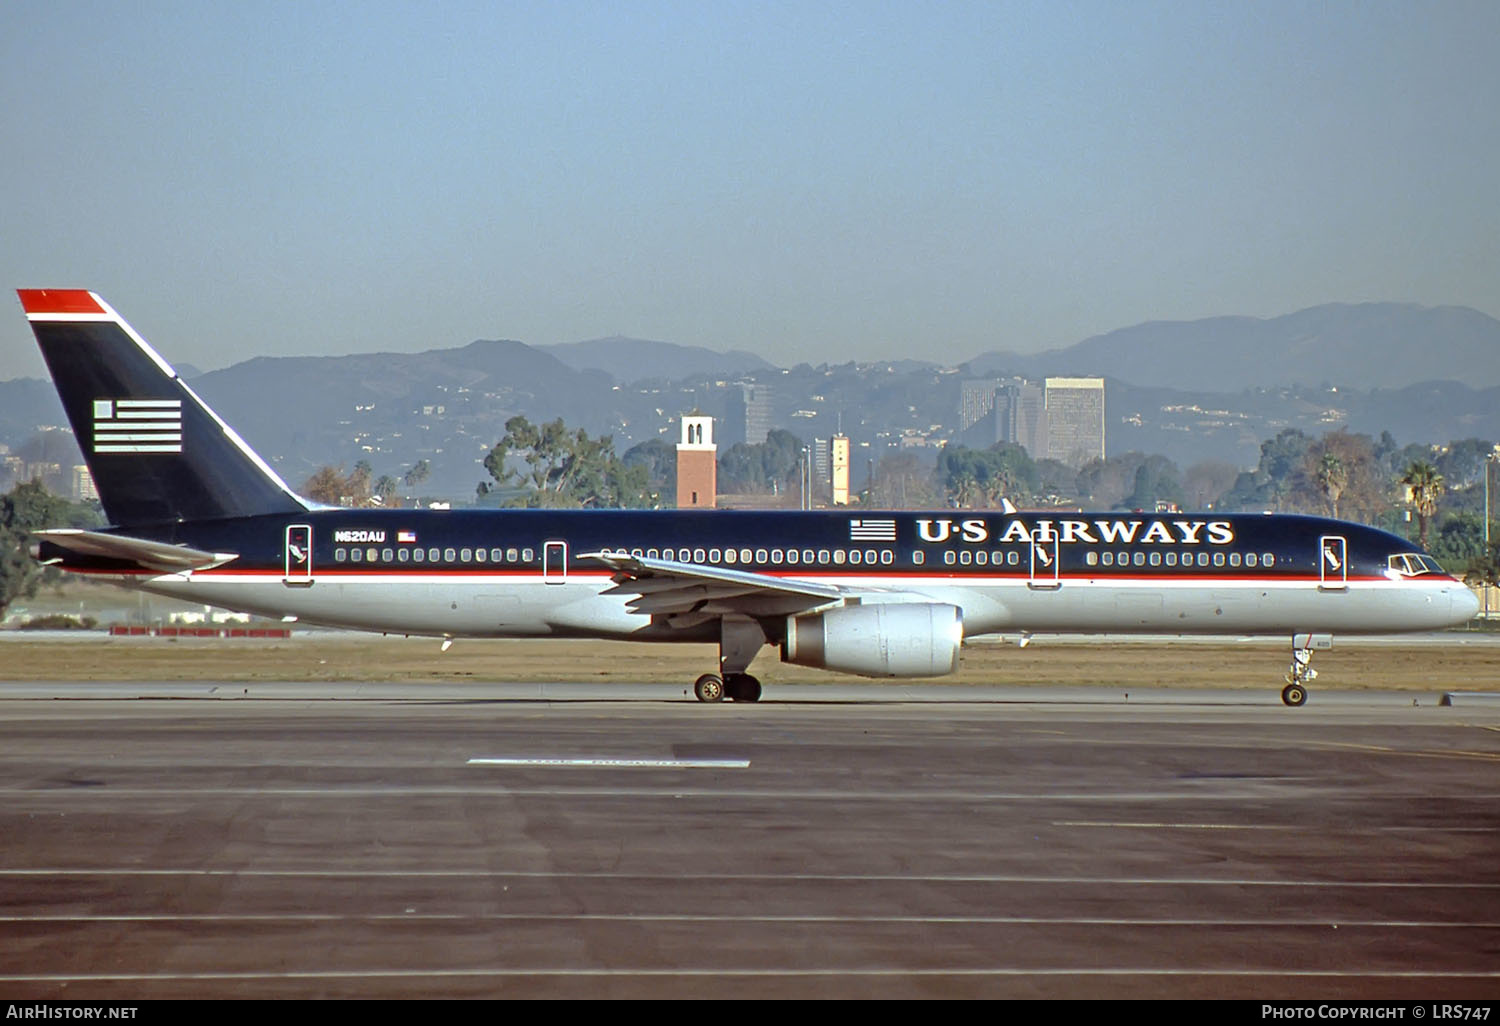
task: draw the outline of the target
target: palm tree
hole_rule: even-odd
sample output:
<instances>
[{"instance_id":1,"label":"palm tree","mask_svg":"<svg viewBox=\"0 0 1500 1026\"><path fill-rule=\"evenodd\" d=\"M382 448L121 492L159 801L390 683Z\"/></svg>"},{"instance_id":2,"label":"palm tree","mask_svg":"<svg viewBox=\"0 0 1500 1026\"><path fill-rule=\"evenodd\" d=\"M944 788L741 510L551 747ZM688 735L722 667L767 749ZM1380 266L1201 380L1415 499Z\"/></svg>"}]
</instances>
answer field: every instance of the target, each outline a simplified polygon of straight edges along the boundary
<instances>
[{"instance_id":1,"label":"palm tree","mask_svg":"<svg viewBox=\"0 0 1500 1026\"><path fill-rule=\"evenodd\" d=\"M1317 465L1316 476L1319 486L1328 501L1333 518L1339 517L1339 500L1348 483L1349 473L1343 461L1335 453L1325 452Z\"/></svg>"},{"instance_id":2,"label":"palm tree","mask_svg":"<svg viewBox=\"0 0 1500 1026\"><path fill-rule=\"evenodd\" d=\"M1407 489L1409 501L1417 513L1419 521L1419 535L1421 548L1425 551L1427 546L1429 519L1435 514L1438 504L1446 490L1445 479L1432 464L1419 460L1411 463L1399 480Z\"/></svg>"}]
</instances>

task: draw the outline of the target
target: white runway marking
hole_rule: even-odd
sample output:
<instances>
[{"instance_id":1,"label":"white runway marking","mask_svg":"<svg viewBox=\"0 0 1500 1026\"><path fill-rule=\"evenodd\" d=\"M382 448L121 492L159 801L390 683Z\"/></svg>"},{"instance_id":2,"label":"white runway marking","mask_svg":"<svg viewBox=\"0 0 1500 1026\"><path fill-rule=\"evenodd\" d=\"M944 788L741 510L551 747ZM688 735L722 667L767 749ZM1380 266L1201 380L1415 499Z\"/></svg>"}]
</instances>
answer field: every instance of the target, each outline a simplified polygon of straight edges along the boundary
<instances>
[{"instance_id":1,"label":"white runway marking","mask_svg":"<svg viewBox=\"0 0 1500 1026\"><path fill-rule=\"evenodd\" d=\"M709 758L696 759L682 758L668 758L664 759L604 757L474 757L467 760L467 765L618 768L747 768L751 765L749 759Z\"/></svg>"}]
</instances>

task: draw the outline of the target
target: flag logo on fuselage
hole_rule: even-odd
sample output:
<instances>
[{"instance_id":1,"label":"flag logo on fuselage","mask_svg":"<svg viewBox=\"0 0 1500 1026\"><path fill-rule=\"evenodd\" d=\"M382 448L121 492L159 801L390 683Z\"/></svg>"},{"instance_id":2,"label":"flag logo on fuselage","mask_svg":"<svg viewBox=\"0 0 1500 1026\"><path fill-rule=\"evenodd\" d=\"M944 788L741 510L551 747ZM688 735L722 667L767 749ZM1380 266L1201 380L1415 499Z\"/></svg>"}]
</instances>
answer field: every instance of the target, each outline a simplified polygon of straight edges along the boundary
<instances>
[{"instance_id":1,"label":"flag logo on fuselage","mask_svg":"<svg viewBox=\"0 0 1500 1026\"><path fill-rule=\"evenodd\" d=\"M182 452L182 400L154 399L96 399L93 403L93 452L97 454L161 454Z\"/></svg>"},{"instance_id":2,"label":"flag logo on fuselage","mask_svg":"<svg viewBox=\"0 0 1500 1026\"><path fill-rule=\"evenodd\" d=\"M896 523L894 519L851 519L849 523L850 531L850 540L856 542L896 542Z\"/></svg>"}]
</instances>

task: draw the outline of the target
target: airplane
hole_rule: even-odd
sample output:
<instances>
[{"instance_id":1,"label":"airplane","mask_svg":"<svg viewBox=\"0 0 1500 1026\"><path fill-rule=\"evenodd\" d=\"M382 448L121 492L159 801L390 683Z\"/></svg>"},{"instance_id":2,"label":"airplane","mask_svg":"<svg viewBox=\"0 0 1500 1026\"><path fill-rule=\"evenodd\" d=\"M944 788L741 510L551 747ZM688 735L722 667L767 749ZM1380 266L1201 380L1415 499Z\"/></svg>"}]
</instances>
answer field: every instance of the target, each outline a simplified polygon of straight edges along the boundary
<instances>
[{"instance_id":1,"label":"airplane","mask_svg":"<svg viewBox=\"0 0 1500 1026\"><path fill-rule=\"evenodd\" d=\"M748 667L766 645L776 645L784 662L874 678L939 676L955 671L966 638L1039 632L1291 636L1293 656L1281 700L1295 707L1306 701L1313 651L1329 647L1334 634L1432 630L1462 624L1477 614L1477 597L1407 539L1368 526L1315 516L1274 514L969 511L733 511L349 509L323 506L297 495L97 293L76 289L24 289L18 293L93 477L110 528L37 531L29 549L36 560L167 596L305 624L441 638L444 649L456 638L543 637L718 643L720 664L693 683L699 701L757 701L763 689Z\"/></svg>"}]
</instances>

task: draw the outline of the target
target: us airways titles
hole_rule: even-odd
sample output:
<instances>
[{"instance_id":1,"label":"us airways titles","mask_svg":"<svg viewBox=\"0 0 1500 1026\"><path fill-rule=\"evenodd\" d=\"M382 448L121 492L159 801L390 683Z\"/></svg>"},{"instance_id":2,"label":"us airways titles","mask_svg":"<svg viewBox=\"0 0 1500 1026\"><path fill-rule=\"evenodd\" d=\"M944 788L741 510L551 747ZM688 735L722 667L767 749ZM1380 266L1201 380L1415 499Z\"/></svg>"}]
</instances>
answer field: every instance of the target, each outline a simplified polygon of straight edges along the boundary
<instances>
[{"instance_id":1,"label":"us airways titles","mask_svg":"<svg viewBox=\"0 0 1500 1026\"><path fill-rule=\"evenodd\" d=\"M996 526L984 519L923 518L916 521L919 538L925 542L940 543L952 540L973 544L1015 542L1109 544L1139 544L1228 545L1234 542L1233 526L1227 521L1132 519L1104 520L1037 519L1033 527L1019 519L1006 520L1003 532L995 534Z\"/></svg>"}]
</instances>

